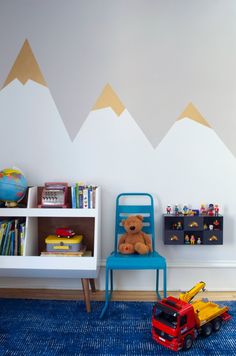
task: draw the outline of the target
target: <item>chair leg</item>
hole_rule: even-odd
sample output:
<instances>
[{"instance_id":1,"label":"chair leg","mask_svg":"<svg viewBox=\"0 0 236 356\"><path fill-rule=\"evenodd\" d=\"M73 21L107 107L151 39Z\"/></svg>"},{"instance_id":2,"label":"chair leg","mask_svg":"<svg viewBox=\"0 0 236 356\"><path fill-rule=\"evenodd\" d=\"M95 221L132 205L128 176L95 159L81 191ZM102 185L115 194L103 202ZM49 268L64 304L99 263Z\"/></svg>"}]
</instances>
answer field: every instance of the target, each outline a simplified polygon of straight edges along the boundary
<instances>
[{"instance_id":1,"label":"chair leg","mask_svg":"<svg viewBox=\"0 0 236 356\"><path fill-rule=\"evenodd\" d=\"M109 269L107 268L106 267L105 283L105 304L100 315L100 319L103 318L104 315L108 307L109 299L110 295L109 297Z\"/></svg>"},{"instance_id":2,"label":"chair leg","mask_svg":"<svg viewBox=\"0 0 236 356\"><path fill-rule=\"evenodd\" d=\"M162 299L161 298L159 291L159 270L156 270L156 294L158 299Z\"/></svg>"},{"instance_id":3,"label":"chair leg","mask_svg":"<svg viewBox=\"0 0 236 356\"><path fill-rule=\"evenodd\" d=\"M167 296L167 272L165 267L163 270L163 286L164 298L168 297Z\"/></svg>"},{"instance_id":4,"label":"chair leg","mask_svg":"<svg viewBox=\"0 0 236 356\"><path fill-rule=\"evenodd\" d=\"M111 283L110 290L110 294L109 298L110 300L112 295L113 289L113 270L110 270L110 285Z\"/></svg>"}]
</instances>

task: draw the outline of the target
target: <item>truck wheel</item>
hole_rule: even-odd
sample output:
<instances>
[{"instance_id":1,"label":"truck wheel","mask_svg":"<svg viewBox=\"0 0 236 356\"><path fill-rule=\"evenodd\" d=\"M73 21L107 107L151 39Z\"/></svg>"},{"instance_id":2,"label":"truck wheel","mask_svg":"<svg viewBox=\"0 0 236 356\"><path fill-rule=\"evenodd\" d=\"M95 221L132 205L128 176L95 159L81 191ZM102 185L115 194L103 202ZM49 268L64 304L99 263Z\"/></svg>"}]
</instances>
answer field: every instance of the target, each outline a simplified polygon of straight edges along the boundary
<instances>
[{"instance_id":1,"label":"truck wheel","mask_svg":"<svg viewBox=\"0 0 236 356\"><path fill-rule=\"evenodd\" d=\"M216 332L220 330L222 323L222 319L219 317L217 317L213 322L213 328L215 332L216 330Z\"/></svg>"},{"instance_id":2,"label":"truck wheel","mask_svg":"<svg viewBox=\"0 0 236 356\"><path fill-rule=\"evenodd\" d=\"M191 348L193 344L193 339L191 335L187 335L184 340L183 350L184 348L184 350L188 350L191 349Z\"/></svg>"},{"instance_id":3,"label":"truck wheel","mask_svg":"<svg viewBox=\"0 0 236 356\"><path fill-rule=\"evenodd\" d=\"M205 324L202 328L202 332L204 337L207 337L211 335L213 328L212 324L210 323Z\"/></svg>"}]
</instances>

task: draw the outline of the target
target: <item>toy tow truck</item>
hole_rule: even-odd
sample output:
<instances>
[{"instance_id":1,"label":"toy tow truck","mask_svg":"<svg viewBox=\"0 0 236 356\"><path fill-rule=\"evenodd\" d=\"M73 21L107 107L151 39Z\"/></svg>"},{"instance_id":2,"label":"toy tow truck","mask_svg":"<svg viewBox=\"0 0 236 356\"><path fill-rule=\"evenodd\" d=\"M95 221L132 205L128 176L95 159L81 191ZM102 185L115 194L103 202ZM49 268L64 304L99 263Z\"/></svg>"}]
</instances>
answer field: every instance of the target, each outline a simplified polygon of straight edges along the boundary
<instances>
[{"instance_id":1,"label":"toy tow truck","mask_svg":"<svg viewBox=\"0 0 236 356\"><path fill-rule=\"evenodd\" d=\"M164 346L174 351L178 351L182 349L189 350L192 346L194 341L199 334L201 334L206 337L210 336L213 331L219 331L223 321L228 321L231 317L228 313L228 307L222 307L212 302L207 301L203 299L191 302L194 297L201 291L205 291L205 282L199 282L190 290L184 293L180 293L179 298L180 299L170 296L159 301L153 306L152 323L152 336L155 341Z\"/></svg>"}]
</instances>

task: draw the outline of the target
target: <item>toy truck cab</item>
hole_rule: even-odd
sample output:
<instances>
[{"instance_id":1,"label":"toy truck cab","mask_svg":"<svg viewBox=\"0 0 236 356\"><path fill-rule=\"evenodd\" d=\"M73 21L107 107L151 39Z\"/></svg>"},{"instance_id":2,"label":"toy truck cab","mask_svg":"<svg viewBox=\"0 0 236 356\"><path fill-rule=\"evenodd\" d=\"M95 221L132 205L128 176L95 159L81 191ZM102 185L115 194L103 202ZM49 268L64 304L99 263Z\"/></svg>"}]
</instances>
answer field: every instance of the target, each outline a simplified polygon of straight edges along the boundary
<instances>
[{"instance_id":1,"label":"toy truck cab","mask_svg":"<svg viewBox=\"0 0 236 356\"><path fill-rule=\"evenodd\" d=\"M173 297L168 297L159 302L156 303L153 308L152 323L152 336L154 340L166 347L174 351L177 351L183 348L190 349L192 345L194 339L196 338L197 334L195 327L195 320L194 311L193 307L189 304Z\"/></svg>"}]
</instances>

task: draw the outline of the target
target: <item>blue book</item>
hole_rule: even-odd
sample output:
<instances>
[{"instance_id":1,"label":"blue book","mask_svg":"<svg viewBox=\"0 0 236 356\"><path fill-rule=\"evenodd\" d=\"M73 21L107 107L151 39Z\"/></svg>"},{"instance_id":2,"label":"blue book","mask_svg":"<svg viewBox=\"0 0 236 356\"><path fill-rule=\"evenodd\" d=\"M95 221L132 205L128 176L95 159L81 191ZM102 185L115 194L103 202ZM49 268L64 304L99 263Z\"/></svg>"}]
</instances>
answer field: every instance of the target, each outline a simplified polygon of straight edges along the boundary
<instances>
[{"instance_id":1,"label":"blue book","mask_svg":"<svg viewBox=\"0 0 236 356\"><path fill-rule=\"evenodd\" d=\"M88 207L89 209L93 207L92 194L93 189L92 185L89 185L88 188Z\"/></svg>"},{"instance_id":2,"label":"blue book","mask_svg":"<svg viewBox=\"0 0 236 356\"><path fill-rule=\"evenodd\" d=\"M15 243L15 232L13 229L11 232L11 238L10 251L10 255L12 256L14 255Z\"/></svg>"},{"instance_id":3,"label":"blue book","mask_svg":"<svg viewBox=\"0 0 236 356\"><path fill-rule=\"evenodd\" d=\"M72 187L71 185L71 196L72 208L76 208L76 191L75 191L76 189L74 184Z\"/></svg>"}]
</instances>

